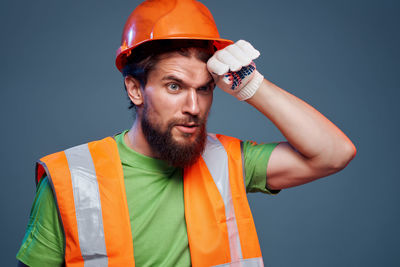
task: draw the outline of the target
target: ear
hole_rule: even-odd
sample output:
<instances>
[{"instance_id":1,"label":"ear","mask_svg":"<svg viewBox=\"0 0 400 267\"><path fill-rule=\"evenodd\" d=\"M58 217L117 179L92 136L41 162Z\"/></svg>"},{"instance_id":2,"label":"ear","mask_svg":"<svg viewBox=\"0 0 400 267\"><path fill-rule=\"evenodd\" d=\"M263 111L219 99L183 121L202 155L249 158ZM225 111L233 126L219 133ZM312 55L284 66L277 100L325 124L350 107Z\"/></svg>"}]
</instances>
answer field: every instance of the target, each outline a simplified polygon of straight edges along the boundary
<instances>
[{"instance_id":1,"label":"ear","mask_svg":"<svg viewBox=\"0 0 400 267\"><path fill-rule=\"evenodd\" d=\"M126 89L128 96L133 103L137 106L141 106L139 105L143 104L143 96L141 88L140 83L139 81L131 76L129 76L129 75L125 77L125 81L124 79Z\"/></svg>"}]
</instances>

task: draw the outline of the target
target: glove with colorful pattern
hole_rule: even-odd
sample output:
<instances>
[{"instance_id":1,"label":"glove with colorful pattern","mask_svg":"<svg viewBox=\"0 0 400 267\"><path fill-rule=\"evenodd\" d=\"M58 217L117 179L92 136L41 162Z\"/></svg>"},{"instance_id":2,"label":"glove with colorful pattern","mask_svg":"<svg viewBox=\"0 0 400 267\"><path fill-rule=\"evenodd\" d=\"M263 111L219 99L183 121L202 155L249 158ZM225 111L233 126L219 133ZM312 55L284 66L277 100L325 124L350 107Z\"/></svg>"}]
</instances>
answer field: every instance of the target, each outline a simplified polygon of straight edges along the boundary
<instances>
[{"instance_id":1,"label":"glove with colorful pattern","mask_svg":"<svg viewBox=\"0 0 400 267\"><path fill-rule=\"evenodd\" d=\"M240 40L235 43L215 52L215 54L208 60L207 65L208 70L212 75L218 87L242 101L251 98L259 88L264 77L256 70L256 66L253 61L253 60L259 57L260 53L249 43L243 40Z\"/></svg>"}]
</instances>

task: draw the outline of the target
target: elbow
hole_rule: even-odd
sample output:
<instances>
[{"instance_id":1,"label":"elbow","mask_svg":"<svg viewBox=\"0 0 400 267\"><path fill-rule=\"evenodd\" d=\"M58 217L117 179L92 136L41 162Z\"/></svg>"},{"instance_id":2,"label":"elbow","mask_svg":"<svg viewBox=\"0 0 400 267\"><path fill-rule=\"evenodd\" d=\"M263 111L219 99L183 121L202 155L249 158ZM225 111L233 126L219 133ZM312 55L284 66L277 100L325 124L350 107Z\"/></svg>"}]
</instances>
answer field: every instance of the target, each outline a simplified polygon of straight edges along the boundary
<instances>
[{"instance_id":1,"label":"elbow","mask_svg":"<svg viewBox=\"0 0 400 267\"><path fill-rule=\"evenodd\" d=\"M334 156L329 165L329 167L333 172L337 172L345 168L356 155L357 151L355 146L354 145L351 141L349 141L336 150L335 156Z\"/></svg>"}]
</instances>

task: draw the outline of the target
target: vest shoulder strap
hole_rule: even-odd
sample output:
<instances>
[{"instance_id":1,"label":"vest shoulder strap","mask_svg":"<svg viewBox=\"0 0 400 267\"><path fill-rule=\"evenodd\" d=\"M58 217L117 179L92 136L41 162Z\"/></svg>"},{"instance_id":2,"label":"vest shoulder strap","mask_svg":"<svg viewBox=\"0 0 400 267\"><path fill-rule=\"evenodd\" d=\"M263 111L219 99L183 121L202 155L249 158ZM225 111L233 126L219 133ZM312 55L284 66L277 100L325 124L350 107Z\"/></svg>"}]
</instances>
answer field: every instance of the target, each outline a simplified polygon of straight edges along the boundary
<instances>
[{"instance_id":1,"label":"vest shoulder strap","mask_svg":"<svg viewBox=\"0 0 400 267\"><path fill-rule=\"evenodd\" d=\"M223 135L208 135L206 147L202 157L192 166L186 169L184 179L185 211L188 230L188 235L192 261L193 266L210 266L228 264L236 264L244 266L263 266L261 252L253 220L247 199L243 176L241 149L241 140Z\"/></svg>"},{"instance_id":2,"label":"vest shoulder strap","mask_svg":"<svg viewBox=\"0 0 400 267\"><path fill-rule=\"evenodd\" d=\"M74 147L61 152L49 155L40 159L37 165L37 182L46 173L54 191L65 234L65 258L67 265L73 263L77 266L91 265L96 266L134 266L132 237L123 176L117 145L112 137L107 138Z\"/></svg>"}]
</instances>

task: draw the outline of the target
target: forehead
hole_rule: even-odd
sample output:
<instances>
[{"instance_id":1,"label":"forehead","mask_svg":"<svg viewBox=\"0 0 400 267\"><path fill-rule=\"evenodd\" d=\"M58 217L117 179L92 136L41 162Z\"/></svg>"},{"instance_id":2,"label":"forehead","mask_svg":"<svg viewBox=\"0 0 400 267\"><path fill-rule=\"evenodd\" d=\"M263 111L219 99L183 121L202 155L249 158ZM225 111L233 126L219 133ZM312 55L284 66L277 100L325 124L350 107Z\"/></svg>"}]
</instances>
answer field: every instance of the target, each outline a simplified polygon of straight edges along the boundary
<instances>
[{"instance_id":1,"label":"forehead","mask_svg":"<svg viewBox=\"0 0 400 267\"><path fill-rule=\"evenodd\" d=\"M182 55L176 52L173 52L162 55L160 59L153 70L149 75L153 78L159 78L161 79L165 76L172 75L187 82L202 83L208 82L211 78L211 76L207 69L206 63L202 61L197 58L192 54L187 55Z\"/></svg>"}]
</instances>

